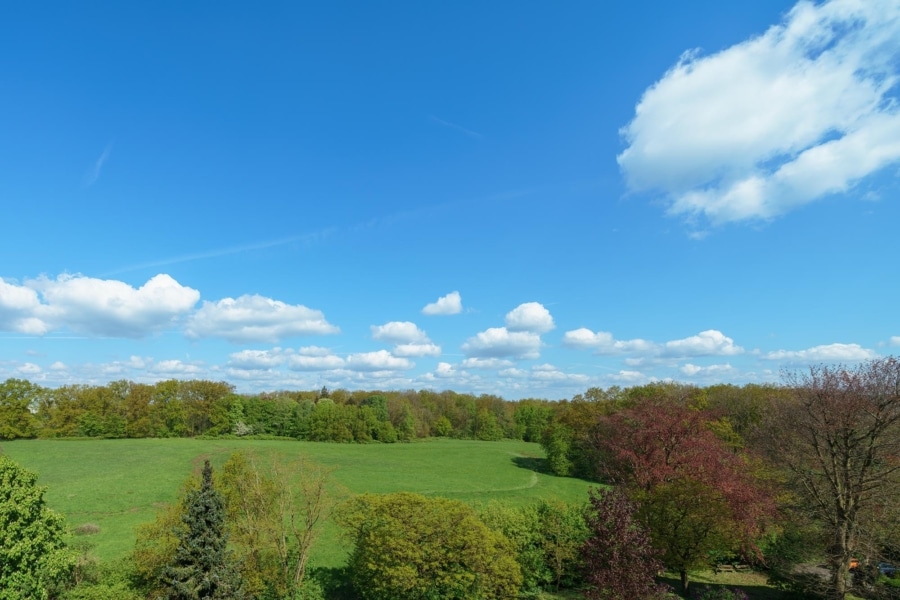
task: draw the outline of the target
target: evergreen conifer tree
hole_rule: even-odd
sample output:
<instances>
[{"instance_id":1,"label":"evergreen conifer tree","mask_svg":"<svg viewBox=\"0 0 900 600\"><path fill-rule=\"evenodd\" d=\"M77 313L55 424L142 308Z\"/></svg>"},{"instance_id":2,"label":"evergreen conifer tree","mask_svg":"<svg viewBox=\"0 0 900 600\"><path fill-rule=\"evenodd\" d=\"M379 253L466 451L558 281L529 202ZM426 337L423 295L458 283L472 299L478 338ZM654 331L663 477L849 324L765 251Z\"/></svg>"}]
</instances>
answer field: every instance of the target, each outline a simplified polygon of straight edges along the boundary
<instances>
[{"instance_id":1,"label":"evergreen conifer tree","mask_svg":"<svg viewBox=\"0 0 900 600\"><path fill-rule=\"evenodd\" d=\"M164 579L169 590L167 600L236 599L242 597L238 573L228 552L224 504L222 497L213 485L212 468L208 460L204 464L200 489L189 492L185 500L185 511L181 518L185 527L178 532L179 542L173 562L165 570Z\"/></svg>"}]
</instances>

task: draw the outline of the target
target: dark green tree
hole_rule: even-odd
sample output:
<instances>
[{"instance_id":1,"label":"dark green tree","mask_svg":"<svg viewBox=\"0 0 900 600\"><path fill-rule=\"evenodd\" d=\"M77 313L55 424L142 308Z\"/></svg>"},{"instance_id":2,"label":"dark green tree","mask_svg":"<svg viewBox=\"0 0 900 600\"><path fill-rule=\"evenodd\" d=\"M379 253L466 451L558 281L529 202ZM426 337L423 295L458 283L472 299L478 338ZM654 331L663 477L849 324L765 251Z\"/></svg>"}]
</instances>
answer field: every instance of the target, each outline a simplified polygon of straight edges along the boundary
<instances>
[{"instance_id":1,"label":"dark green tree","mask_svg":"<svg viewBox=\"0 0 900 600\"><path fill-rule=\"evenodd\" d=\"M66 549L64 542L65 528L63 518L46 507L43 496L44 488L36 485L36 475L20 466L6 456L0 455L0 600L46 599L52 591L65 582L75 565L76 554Z\"/></svg>"},{"instance_id":2,"label":"dark green tree","mask_svg":"<svg viewBox=\"0 0 900 600\"><path fill-rule=\"evenodd\" d=\"M169 600L224 599L242 598L242 592L236 568L227 549L227 540L224 503L221 494L214 488L211 465L207 459L204 466L200 488L189 492L185 500L185 511L182 516L183 528L178 529L178 544L173 562L164 570L164 583L168 590L167 596Z\"/></svg>"}]
</instances>

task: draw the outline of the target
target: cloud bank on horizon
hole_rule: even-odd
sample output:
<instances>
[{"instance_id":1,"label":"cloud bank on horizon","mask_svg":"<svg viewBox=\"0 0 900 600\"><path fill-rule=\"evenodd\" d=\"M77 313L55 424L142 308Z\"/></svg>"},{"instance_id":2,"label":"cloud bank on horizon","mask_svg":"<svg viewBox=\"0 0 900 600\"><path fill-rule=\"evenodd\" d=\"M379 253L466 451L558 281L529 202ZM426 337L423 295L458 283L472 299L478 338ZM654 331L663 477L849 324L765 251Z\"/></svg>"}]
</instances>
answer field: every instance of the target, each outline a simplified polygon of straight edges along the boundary
<instances>
[{"instance_id":1,"label":"cloud bank on horizon","mask_svg":"<svg viewBox=\"0 0 900 600\"><path fill-rule=\"evenodd\" d=\"M621 131L627 146L617 159L631 190L662 192L669 201L668 214L694 219L701 217L711 224L771 219L828 196L847 191L871 175L900 162L900 105L897 101L897 86L900 75L900 4L895 0L832 0L823 4L801 1L784 18L761 35L707 56L689 50L661 79L647 89L637 105L634 118Z\"/></svg>"},{"instance_id":2,"label":"cloud bank on horizon","mask_svg":"<svg viewBox=\"0 0 900 600\"><path fill-rule=\"evenodd\" d=\"M660 342L641 339L619 340L610 332L577 327L552 338L549 334L556 328L554 317L543 303L532 301L522 303L506 312L503 325L473 333L459 347L463 358L454 363L443 359L415 374L408 373L418 366L414 359L437 359L444 349L413 321L392 321L368 327L371 339L393 347L341 353L330 347L314 345L284 347L280 343L303 337L331 338L345 334L343 329L329 322L322 311L255 295L201 302L201 292L182 285L167 274L158 274L136 288L122 281L98 279L79 275L62 275L54 279L39 277L20 284L0 279L0 331L40 337L75 333L96 338L145 338L178 331L188 340L217 338L234 345L280 344L267 348L247 348L231 351L223 364L176 358L131 356L129 360L69 365L58 360L45 369L31 361L16 364L0 363L0 373L52 384L92 381L125 376L139 380L156 380L174 377L234 379L248 384L251 389L292 386L316 387L322 382L341 387L428 387L441 386L484 391L498 385L510 395L543 388L631 385L657 380L645 369L666 367L689 381L702 382L735 375L738 371L729 363L695 365L696 358L725 358L751 354L759 364L803 365L812 362L853 362L879 357L878 352L853 343L835 343L797 350L748 351L714 328L683 338ZM621 357L623 369L598 377L548 363L525 364L540 359L546 347L568 348L572 351L590 351L595 355ZM457 311L459 292L448 294L441 310ZM749 374L748 381L772 381L772 371L769 375ZM900 346L900 336L891 336L887 344Z\"/></svg>"}]
</instances>

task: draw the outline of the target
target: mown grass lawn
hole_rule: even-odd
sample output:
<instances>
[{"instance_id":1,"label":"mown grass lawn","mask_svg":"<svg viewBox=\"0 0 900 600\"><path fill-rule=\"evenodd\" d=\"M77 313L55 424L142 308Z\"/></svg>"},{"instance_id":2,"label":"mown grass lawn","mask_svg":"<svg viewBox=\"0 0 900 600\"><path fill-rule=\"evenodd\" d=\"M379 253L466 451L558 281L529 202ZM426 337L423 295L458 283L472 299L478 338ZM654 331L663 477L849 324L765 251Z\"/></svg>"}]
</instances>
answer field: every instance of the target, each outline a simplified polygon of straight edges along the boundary
<instances>
[{"instance_id":1,"label":"mown grass lawn","mask_svg":"<svg viewBox=\"0 0 900 600\"><path fill-rule=\"evenodd\" d=\"M591 483L577 479L556 477L542 472L543 450L536 444L517 441L486 442L463 440L434 439L406 444L335 444L292 441L161 439L130 440L24 440L2 443L2 451L21 465L38 473L40 484L49 487L46 496L49 506L65 515L72 528L89 523L99 525L100 533L84 538L96 545L94 552L102 561L125 556L133 548L136 526L153 520L159 507L176 499L184 481L208 459L219 468L234 450L251 449L263 456L276 454L287 460L300 457L332 470L332 493L341 498L366 492L379 493L407 491L458 499L477 506L495 500L520 506L541 498L584 503ZM335 525L327 521L313 555L312 566L336 567L343 564L347 550Z\"/></svg>"}]
</instances>

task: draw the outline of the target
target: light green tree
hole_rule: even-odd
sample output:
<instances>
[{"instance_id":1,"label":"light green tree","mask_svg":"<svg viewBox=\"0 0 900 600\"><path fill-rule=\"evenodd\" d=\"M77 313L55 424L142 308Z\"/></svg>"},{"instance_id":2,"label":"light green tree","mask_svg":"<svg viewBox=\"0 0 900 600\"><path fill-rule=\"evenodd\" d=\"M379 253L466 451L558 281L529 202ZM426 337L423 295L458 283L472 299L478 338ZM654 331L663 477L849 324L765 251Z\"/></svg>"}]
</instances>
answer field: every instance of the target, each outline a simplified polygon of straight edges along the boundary
<instances>
[{"instance_id":1,"label":"light green tree","mask_svg":"<svg viewBox=\"0 0 900 600\"><path fill-rule=\"evenodd\" d=\"M37 421L31 410L36 407L44 389L26 380L16 379L8 379L0 385L0 439L34 438L37 434Z\"/></svg>"},{"instance_id":2,"label":"light green tree","mask_svg":"<svg viewBox=\"0 0 900 600\"><path fill-rule=\"evenodd\" d=\"M458 501L440 498L428 498L414 493L401 492L387 495L362 495L350 501L338 518L353 540L354 548L349 559L350 576L357 593L365 600L393 600L399 598L410 600L486 600L516 597L522 582L522 575L514 557L515 551L503 535L488 528L468 505Z\"/></svg>"},{"instance_id":3,"label":"light green tree","mask_svg":"<svg viewBox=\"0 0 900 600\"><path fill-rule=\"evenodd\" d=\"M21 467L6 456L0 455L0 600L44 600L65 582L75 566L76 554L67 549L64 542L65 525L62 517L45 506L44 496L45 489L36 484L37 478L35 474Z\"/></svg>"}]
</instances>

